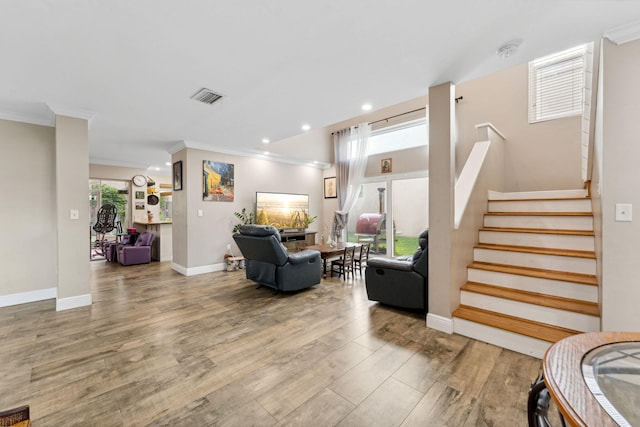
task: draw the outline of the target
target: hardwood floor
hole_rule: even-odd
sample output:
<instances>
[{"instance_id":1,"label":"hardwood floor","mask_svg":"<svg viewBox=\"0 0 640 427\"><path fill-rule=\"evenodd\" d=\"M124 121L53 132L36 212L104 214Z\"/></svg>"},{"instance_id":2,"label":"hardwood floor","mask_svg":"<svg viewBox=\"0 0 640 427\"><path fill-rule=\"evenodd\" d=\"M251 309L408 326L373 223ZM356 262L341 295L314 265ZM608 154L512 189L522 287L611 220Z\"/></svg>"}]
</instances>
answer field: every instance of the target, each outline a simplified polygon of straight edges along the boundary
<instances>
[{"instance_id":1,"label":"hardwood floor","mask_svg":"<svg viewBox=\"0 0 640 427\"><path fill-rule=\"evenodd\" d=\"M56 313L54 300L0 308L0 410L30 404L33 426L274 426L526 426L526 399L529 385L542 364L536 359L456 335L448 335L425 327L424 315L395 310L367 300L364 280L325 279L319 286L294 294L276 294L245 279L244 272L221 272L185 277L171 270L169 262L126 267L97 260L91 264L93 306Z\"/></svg>"}]
</instances>

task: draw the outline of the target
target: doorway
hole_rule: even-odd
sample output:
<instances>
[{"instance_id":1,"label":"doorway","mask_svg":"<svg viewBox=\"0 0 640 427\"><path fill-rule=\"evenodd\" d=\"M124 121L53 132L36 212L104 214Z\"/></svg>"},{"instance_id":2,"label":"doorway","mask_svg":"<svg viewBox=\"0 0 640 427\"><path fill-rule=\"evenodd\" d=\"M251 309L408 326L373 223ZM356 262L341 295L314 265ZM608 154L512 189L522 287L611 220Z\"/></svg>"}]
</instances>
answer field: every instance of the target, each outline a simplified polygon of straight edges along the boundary
<instances>
[{"instance_id":1,"label":"doorway","mask_svg":"<svg viewBox=\"0 0 640 427\"><path fill-rule=\"evenodd\" d=\"M422 230L428 228L429 221L428 208L428 179L423 173L413 177L403 177L389 178L384 180L376 179L367 182L362 185L358 199L349 214L348 235L348 241L363 243L370 242L372 254L385 255L389 257L412 255L418 247L418 237Z\"/></svg>"},{"instance_id":2,"label":"doorway","mask_svg":"<svg viewBox=\"0 0 640 427\"><path fill-rule=\"evenodd\" d=\"M96 223L99 208L106 204L113 204L116 208L117 214L115 220L115 228L106 234L105 239L115 241L117 233L129 227L129 217L128 213L129 209L129 181L89 179L89 203L90 231L89 235L90 241L90 260L103 260L105 259L102 249L97 241L97 234L93 227Z\"/></svg>"}]
</instances>

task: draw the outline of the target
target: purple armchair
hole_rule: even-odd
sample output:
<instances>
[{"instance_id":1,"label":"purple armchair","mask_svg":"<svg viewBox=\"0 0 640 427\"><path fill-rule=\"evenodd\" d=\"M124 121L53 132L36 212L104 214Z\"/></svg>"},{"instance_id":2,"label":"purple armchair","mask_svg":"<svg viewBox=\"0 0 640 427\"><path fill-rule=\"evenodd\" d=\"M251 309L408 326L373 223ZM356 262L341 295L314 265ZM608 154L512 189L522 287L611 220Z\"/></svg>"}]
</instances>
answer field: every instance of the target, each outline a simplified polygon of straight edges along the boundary
<instances>
[{"instance_id":1,"label":"purple armchair","mask_svg":"<svg viewBox=\"0 0 640 427\"><path fill-rule=\"evenodd\" d=\"M144 232L138 236L134 245L122 245L118 247L118 261L123 265L131 265L147 263L151 262L151 246L155 237L154 233Z\"/></svg>"}]
</instances>

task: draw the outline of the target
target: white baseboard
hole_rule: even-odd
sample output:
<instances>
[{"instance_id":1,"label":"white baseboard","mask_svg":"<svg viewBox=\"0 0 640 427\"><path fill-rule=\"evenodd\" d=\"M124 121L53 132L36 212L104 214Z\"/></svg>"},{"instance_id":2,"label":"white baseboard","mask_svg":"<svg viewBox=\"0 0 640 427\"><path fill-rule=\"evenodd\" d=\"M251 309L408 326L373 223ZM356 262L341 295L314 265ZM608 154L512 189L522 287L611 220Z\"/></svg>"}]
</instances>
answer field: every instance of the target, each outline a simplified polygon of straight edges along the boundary
<instances>
[{"instance_id":1,"label":"white baseboard","mask_svg":"<svg viewBox=\"0 0 640 427\"><path fill-rule=\"evenodd\" d=\"M92 303L92 298L91 294L86 294L65 298L57 299L56 304L56 311L61 311L81 307L86 306L90 306Z\"/></svg>"},{"instance_id":2,"label":"white baseboard","mask_svg":"<svg viewBox=\"0 0 640 427\"><path fill-rule=\"evenodd\" d=\"M209 265L190 268L185 267L176 263L172 263L172 269L177 272L185 276L191 276L219 271L223 271L227 268L225 263L221 263Z\"/></svg>"},{"instance_id":3,"label":"white baseboard","mask_svg":"<svg viewBox=\"0 0 640 427\"><path fill-rule=\"evenodd\" d=\"M426 318L427 322L427 327L441 331L449 334L453 334L454 328L453 319L428 313Z\"/></svg>"},{"instance_id":4,"label":"white baseboard","mask_svg":"<svg viewBox=\"0 0 640 427\"><path fill-rule=\"evenodd\" d=\"M40 290L18 293L0 296L0 307L4 307L34 302L51 299L55 299L57 296L57 288L54 287Z\"/></svg>"}]
</instances>

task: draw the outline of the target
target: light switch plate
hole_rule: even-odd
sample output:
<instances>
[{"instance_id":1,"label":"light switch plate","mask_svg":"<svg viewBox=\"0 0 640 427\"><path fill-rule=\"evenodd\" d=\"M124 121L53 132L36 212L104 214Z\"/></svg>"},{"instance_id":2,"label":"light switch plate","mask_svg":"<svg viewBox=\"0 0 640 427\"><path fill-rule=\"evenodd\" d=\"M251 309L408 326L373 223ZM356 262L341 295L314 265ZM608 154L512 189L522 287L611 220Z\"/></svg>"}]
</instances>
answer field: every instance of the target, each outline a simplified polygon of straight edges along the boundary
<instances>
[{"instance_id":1,"label":"light switch plate","mask_svg":"<svg viewBox=\"0 0 640 427\"><path fill-rule=\"evenodd\" d=\"M203 215L203 211L202 209L198 209L197 211L197 215L198 217L202 217Z\"/></svg>"},{"instance_id":2,"label":"light switch plate","mask_svg":"<svg viewBox=\"0 0 640 427\"><path fill-rule=\"evenodd\" d=\"M619 221L621 222L625 221L627 222L632 221L632 204L618 203L615 207L615 221Z\"/></svg>"},{"instance_id":3,"label":"light switch plate","mask_svg":"<svg viewBox=\"0 0 640 427\"><path fill-rule=\"evenodd\" d=\"M73 220L78 220L79 218L79 210L75 209L71 209L73 210L70 210L70 219Z\"/></svg>"}]
</instances>

